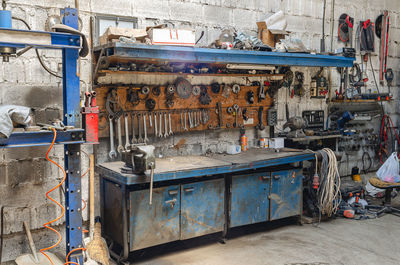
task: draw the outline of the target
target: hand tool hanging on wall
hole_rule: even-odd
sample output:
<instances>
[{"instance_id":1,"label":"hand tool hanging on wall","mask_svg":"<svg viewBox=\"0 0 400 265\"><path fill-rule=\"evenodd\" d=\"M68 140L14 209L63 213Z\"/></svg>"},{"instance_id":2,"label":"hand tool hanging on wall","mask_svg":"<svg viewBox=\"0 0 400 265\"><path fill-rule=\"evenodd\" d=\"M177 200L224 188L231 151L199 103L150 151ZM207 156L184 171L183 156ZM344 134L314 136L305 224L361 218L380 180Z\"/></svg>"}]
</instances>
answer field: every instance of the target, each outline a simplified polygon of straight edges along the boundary
<instances>
[{"instance_id":1,"label":"hand tool hanging on wall","mask_svg":"<svg viewBox=\"0 0 400 265\"><path fill-rule=\"evenodd\" d=\"M168 85L166 88L165 94L166 96L166 106L169 108L173 107L174 103L174 97L176 89L177 88L173 85Z\"/></svg>"},{"instance_id":2,"label":"hand tool hanging on wall","mask_svg":"<svg viewBox=\"0 0 400 265\"><path fill-rule=\"evenodd\" d=\"M379 79L382 83L384 79L384 75L386 72L387 65L388 43L389 37L390 19L388 10L383 12L385 13L379 16L378 17L375 22L375 32L378 38L380 38L380 51L379 55L380 63L380 72Z\"/></svg>"},{"instance_id":3,"label":"hand tool hanging on wall","mask_svg":"<svg viewBox=\"0 0 400 265\"><path fill-rule=\"evenodd\" d=\"M390 89L392 85L392 82L394 78L394 74L392 69L390 68L388 68L385 74L385 78L387 82L388 90L389 94L391 93Z\"/></svg>"},{"instance_id":4,"label":"hand tool hanging on wall","mask_svg":"<svg viewBox=\"0 0 400 265\"><path fill-rule=\"evenodd\" d=\"M136 144L137 142L136 134L135 129L135 119L136 113L132 113L131 115L131 119L132 133L132 141L131 139L132 144Z\"/></svg>"},{"instance_id":5,"label":"hand tool hanging on wall","mask_svg":"<svg viewBox=\"0 0 400 265\"><path fill-rule=\"evenodd\" d=\"M263 106L260 106L258 112L258 116L259 124L255 127L259 130L264 130L265 128L265 127L263 123L264 115L263 116L264 108Z\"/></svg>"},{"instance_id":6,"label":"hand tool hanging on wall","mask_svg":"<svg viewBox=\"0 0 400 265\"><path fill-rule=\"evenodd\" d=\"M353 18L348 15L344 13L339 17L338 34L338 40L343 42L347 45L349 43L351 47L352 45L352 34L354 22L354 18Z\"/></svg>"},{"instance_id":7,"label":"hand tool hanging on wall","mask_svg":"<svg viewBox=\"0 0 400 265\"><path fill-rule=\"evenodd\" d=\"M374 40L374 35L375 37L373 23L371 23L370 19L369 19L365 21L361 21L359 27L358 25L357 34L359 39L360 51L366 53L371 53L375 51Z\"/></svg>"},{"instance_id":8,"label":"hand tool hanging on wall","mask_svg":"<svg viewBox=\"0 0 400 265\"><path fill-rule=\"evenodd\" d=\"M92 144L98 144L99 142L98 138L99 126L98 127L99 119L99 107L97 106L96 97L96 93L97 92L94 91L90 92L86 92L85 95L85 103L81 110L83 123L83 128L85 131L85 143Z\"/></svg>"},{"instance_id":9,"label":"hand tool hanging on wall","mask_svg":"<svg viewBox=\"0 0 400 265\"><path fill-rule=\"evenodd\" d=\"M115 149L114 136L114 127L113 123L114 123L113 119L111 115L109 115L109 120L110 138L110 149L109 156L112 160L113 159L117 157L117 153Z\"/></svg>"},{"instance_id":10,"label":"hand tool hanging on wall","mask_svg":"<svg viewBox=\"0 0 400 265\"><path fill-rule=\"evenodd\" d=\"M291 97L292 99L294 95L298 96L302 96L304 93L303 89L304 79L304 73L296 71L295 74L295 82L294 87L291 94Z\"/></svg>"}]
</instances>

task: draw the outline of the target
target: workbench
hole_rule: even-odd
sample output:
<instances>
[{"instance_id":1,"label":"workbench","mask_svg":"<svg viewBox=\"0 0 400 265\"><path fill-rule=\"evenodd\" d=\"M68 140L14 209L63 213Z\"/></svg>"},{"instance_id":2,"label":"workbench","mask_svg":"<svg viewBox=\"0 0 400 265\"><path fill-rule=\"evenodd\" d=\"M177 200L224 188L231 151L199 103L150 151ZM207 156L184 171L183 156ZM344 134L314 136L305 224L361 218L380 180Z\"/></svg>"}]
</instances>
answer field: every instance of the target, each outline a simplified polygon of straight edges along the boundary
<instances>
[{"instance_id":1,"label":"workbench","mask_svg":"<svg viewBox=\"0 0 400 265\"><path fill-rule=\"evenodd\" d=\"M154 174L153 197L152 205L149 204L149 184L150 178L148 174L140 175L122 173L123 162L109 162L98 165L97 170L101 179L101 212L103 223L103 235L123 248L122 257L127 258L129 252L174 241L187 239L214 233L222 232L223 238L230 228L295 216L300 216L302 211L302 162L315 159L313 152L277 152L267 149L251 149L246 152L235 155L214 154L209 156L193 156L158 158Z\"/></svg>"}]
</instances>

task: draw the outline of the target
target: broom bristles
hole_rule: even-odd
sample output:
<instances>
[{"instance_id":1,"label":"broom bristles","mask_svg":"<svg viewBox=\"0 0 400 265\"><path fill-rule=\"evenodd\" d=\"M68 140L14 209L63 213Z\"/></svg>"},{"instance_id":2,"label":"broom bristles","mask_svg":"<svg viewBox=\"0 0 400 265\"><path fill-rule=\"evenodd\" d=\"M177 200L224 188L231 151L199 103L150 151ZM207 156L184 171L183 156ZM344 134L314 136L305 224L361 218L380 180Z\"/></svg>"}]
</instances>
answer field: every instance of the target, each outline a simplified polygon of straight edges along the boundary
<instances>
[{"instance_id":1,"label":"broom bristles","mask_svg":"<svg viewBox=\"0 0 400 265\"><path fill-rule=\"evenodd\" d=\"M101 236L101 225L100 223L96 223L95 228L93 240L88 243L86 248L89 255L91 259L95 261L104 265L109 265L109 260L110 258L108 249L107 245L105 241Z\"/></svg>"}]
</instances>

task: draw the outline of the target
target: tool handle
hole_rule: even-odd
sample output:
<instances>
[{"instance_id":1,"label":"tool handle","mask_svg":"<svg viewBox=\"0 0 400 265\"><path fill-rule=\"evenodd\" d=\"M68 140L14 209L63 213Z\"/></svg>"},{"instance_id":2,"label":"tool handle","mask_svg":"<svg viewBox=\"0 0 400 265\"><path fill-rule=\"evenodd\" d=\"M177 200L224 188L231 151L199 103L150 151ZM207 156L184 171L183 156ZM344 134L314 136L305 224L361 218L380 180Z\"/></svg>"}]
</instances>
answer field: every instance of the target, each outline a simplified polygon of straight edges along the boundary
<instances>
[{"instance_id":1,"label":"tool handle","mask_svg":"<svg viewBox=\"0 0 400 265\"><path fill-rule=\"evenodd\" d=\"M24 221L23 224L26 231L27 237L28 237L29 245L33 255L35 263L39 263L39 260L37 254L35 245L30 231L30 228L27 222Z\"/></svg>"},{"instance_id":2,"label":"tool handle","mask_svg":"<svg viewBox=\"0 0 400 265\"><path fill-rule=\"evenodd\" d=\"M90 230L90 237L93 241L94 230L95 226L95 219L94 192L94 156L92 153L89 158L89 190L90 188L89 195L89 207L90 227L89 232Z\"/></svg>"}]
</instances>

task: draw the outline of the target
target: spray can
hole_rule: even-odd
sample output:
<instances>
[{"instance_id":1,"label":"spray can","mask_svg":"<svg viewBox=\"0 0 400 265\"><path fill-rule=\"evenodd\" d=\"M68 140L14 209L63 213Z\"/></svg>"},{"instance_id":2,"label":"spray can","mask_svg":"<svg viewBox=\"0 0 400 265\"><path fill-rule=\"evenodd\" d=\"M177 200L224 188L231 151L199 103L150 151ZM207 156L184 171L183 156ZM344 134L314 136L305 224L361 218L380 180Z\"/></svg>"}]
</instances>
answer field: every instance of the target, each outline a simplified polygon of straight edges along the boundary
<instances>
[{"instance_id":1,"label":"spray can","mask_svg":"<svg viewBox=\"0 0 400 265\"><path fill-rule=\"evenodd\" d=\"M265 148L266 140L266 139L262 137L261 139L260 137L260 148Z\"/></svg>"},{"instance_id":2,"label":"spray can","mask_svg":"<svg viewBox=\"0 0 400 265\"><path fill-rule=\"evenodd\" d=\"M247 141L247 137L244 133L241 137L241 150L243 151L247 151L248 147Z\"/></svg>"}]
</instances>

